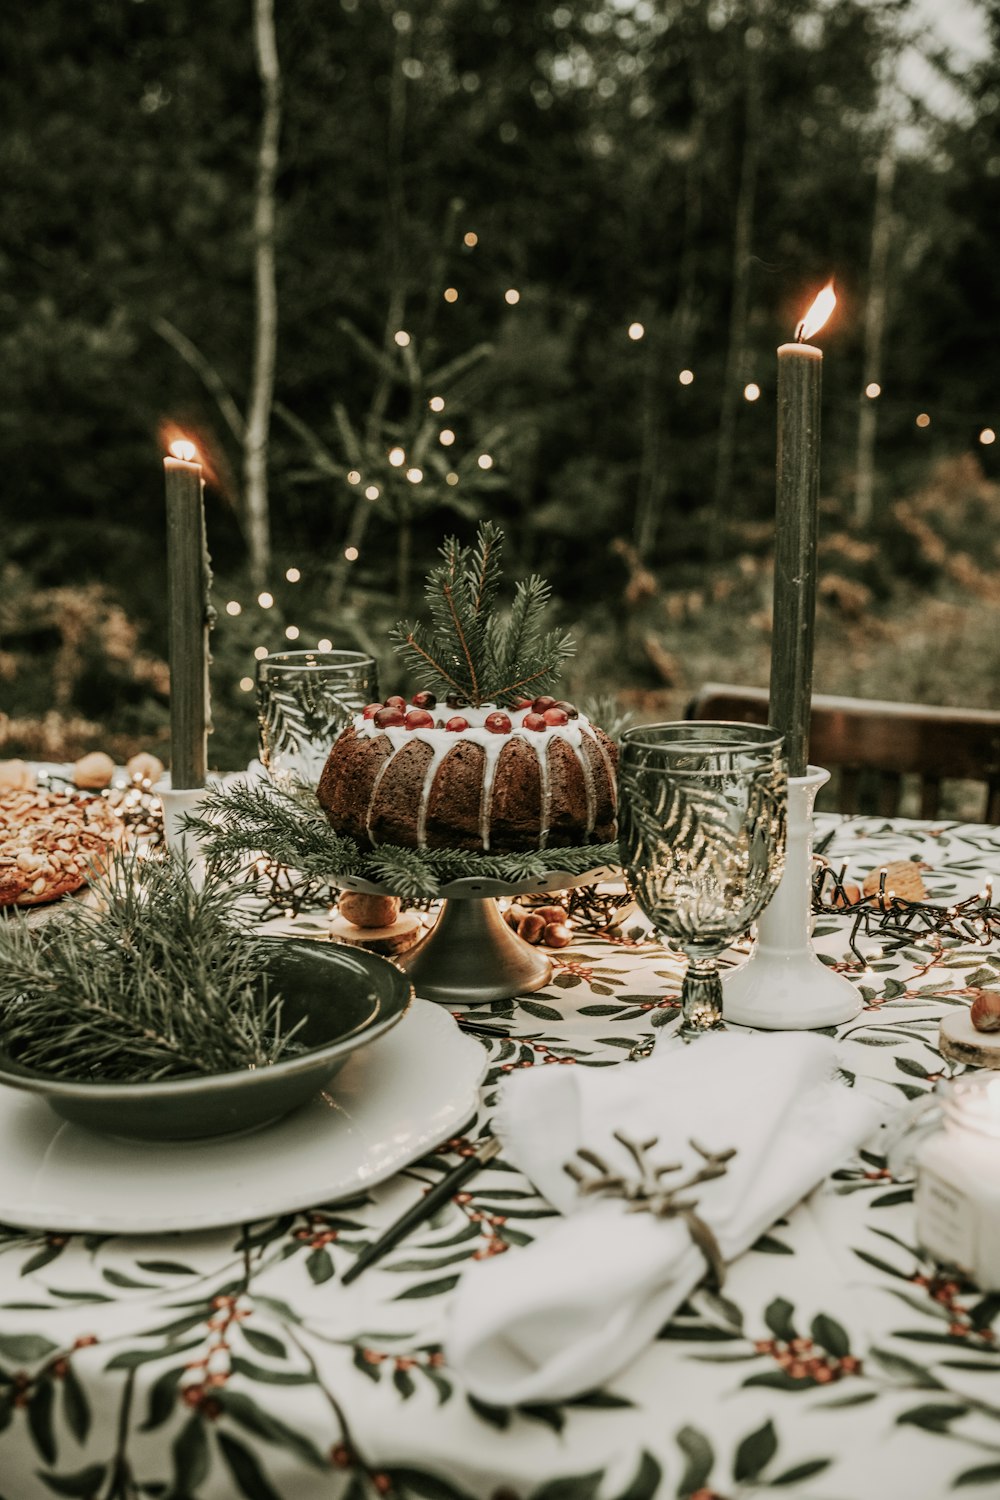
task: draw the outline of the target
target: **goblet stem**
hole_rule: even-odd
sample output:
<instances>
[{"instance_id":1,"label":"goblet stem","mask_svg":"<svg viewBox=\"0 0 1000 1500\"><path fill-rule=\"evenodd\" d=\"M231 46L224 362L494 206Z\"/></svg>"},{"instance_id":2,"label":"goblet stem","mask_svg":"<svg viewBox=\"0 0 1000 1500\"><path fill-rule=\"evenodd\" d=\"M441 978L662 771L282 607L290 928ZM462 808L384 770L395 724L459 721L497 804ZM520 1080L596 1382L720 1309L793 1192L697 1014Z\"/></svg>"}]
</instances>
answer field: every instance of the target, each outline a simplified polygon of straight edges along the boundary
<instances>
[{"instance_id":1,"label":"goblet stem","mask_svg":"<svg viewBox=\"0 0 1000 1500\"><path fill-rule=\"evenodd\" d=\"M681 991L682 1013L681 1034L689 1039L708 1030L722 1026L722 1007L723 995L716 954L695 950L687 950L689 960Z\"/></svg>"}]
</instances>

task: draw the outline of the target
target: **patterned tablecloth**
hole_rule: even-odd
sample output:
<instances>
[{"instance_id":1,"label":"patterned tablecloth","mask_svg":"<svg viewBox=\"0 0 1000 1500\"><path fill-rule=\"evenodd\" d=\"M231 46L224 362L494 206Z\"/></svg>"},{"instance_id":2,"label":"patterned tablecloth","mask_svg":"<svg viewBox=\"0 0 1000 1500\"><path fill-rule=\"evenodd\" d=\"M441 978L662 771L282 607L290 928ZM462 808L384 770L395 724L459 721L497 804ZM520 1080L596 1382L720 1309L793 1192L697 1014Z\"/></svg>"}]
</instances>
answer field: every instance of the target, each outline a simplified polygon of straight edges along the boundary
<instances>
[{"instance_id":1,"label":"patterned tablecloth","mask_svg":"<svg viewBox=\"0 0 1000 1500\"><path fill-rule=\"evenodd\" d=\"M883 1158L863 1152L732 1266L722 1294L699 1291L653 1345L609 1387L566 1404L492 1410L468 1398L444 1363L438 1343L443 1309L465 1261L517 1250L545 1228L550 1211L525 1180L498 1160L432 1222L343 1292L338 1279L362 1246L458 1157L451 1143L365 1199L231 1230L149 1239L0 1230L0 1497L19 1500L55 1495L183 1500L358 1500L376 1494L428 1500L638 1500L654 1496L725 1500L769 1491L832 1500L938 1500L957 1489L986 1496L1000 1493L1000 1300L939 1271L915 1243L911 1182L894 1180ZM552 986L526 999L492 1006L492 1019L510 1024L510 1037L486 1039L491 1064L483 1095L484 1119L503 1075L517 1067L620 1064L643 1039L675 1046L679 962L658 944L625 939L584 941L558 953ZM864 1086L902 1102L925 1092L945 1068L935 1046L940 1015L968 1002L967 989L1000 979L1000 951L929 939L886 957L874 945L861 984L864 1011L840 1032L846 1069ZM960 898L1000 873L1000 829L861 819L840 826L831 853L859 874L891 858L922 857L933 895ZM850 972L846 924L823 920L816 935L819 950Z\"/></svg>"}]
</instances>

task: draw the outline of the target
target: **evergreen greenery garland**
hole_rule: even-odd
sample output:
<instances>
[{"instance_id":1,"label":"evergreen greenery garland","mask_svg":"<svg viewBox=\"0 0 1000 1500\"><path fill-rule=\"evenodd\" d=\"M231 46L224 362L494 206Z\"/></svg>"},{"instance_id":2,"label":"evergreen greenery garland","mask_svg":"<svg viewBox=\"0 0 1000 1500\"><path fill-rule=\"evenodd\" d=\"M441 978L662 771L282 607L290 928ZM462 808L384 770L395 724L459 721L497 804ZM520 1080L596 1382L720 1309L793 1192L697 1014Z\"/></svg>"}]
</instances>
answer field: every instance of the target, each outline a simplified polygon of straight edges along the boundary
<instances>
[{"instance_id":1,"label":"evergreen greenery garland","mask_svg":"<svg viewBox=\"0 0 1000 1500\"><path fill-rule=\"evenodd\" d=\"M618 864L618 845L609 843L502 854L491 854L449 849L417 849L386 845L364 852L351 839L333 832L311 788L302 785L292 793L264 783L237 782L228 787L209 791L203 799L204 816L188 820L200 843L213 857L251 859L261 853L278 863L334 883L347 878L367 879L402 897L434 897L444 885L464 877L512 882L532 880L541 884L552 872L580 875L606 864Z\"/></svg>"}]
</instances>

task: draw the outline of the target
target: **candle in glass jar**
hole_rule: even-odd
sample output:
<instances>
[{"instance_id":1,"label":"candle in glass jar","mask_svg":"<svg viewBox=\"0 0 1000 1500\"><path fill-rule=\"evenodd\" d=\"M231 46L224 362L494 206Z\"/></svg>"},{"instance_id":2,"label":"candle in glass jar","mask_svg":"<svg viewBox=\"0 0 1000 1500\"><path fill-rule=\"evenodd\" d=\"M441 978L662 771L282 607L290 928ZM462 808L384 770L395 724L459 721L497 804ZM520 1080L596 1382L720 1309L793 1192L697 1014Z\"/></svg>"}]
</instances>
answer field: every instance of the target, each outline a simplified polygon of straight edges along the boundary
<instances>
[{"instance_id":1,"label":"candle in glass jar","mask_svg":"<svg viewBox=\"0 0 1000 1500\"><path fill-rule=\"evenodd\" d=\"M164 460L167 522L168 641L170 674L171 785L175 790L200 788L205 785L209 724L208 653L210 569L206 543L203 498L203 471L193 444L177 440Z\"/></svg>"},{"instance_id":2,"label":"candle in glass jar","mask_svg":"<svg viewBox=\"0 0 1000 1500\"><path fill-rule=\"evenodd\" d=\"M942 1100L943 1126L922 1143L917 1153L917 1183L915 1197L918 1239L936 1260L969 1276L983 1291L1000 1291L1000 1074L971 1073L938 1088Z\"/></svg>"},{"instance_id":3,"label":"candle in glass jar","mask_svg":"<svg viewBox=\"0 0 1000 1500\"><path fill-rule=\"evenodd\" d=\"M821 350L805 341L823 326L837 301L831 283L819 294L798 327L795 341L778 348L778 413L775 557L769 722L784 734L790 776L804 776L807 770L809 722L811 704L815 605L820 444Z\"/></svg>"}]
</instances>

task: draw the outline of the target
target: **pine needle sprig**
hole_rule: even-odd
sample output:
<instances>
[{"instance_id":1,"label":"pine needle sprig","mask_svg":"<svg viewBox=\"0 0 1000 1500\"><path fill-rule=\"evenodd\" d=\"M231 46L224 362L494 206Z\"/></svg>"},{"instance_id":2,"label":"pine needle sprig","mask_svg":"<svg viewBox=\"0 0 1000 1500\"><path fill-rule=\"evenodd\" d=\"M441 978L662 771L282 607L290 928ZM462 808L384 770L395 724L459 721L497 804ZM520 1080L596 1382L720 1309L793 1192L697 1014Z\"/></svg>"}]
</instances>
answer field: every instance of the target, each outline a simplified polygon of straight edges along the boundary
<instances>
[{"instance_id":1,"label":"pine needle sprig","mask_svg":"<svg viewBox=\"0 0 1000 1500\"><path fill-rule=\"evenodd\" d=\"M499 611L497 601L502 578L501 563L503 532L494 522L482 523L473 548L464 547L452 537L441 548L443 562L430 571L425 590L431 624L402 620L390 634L396 650L413 679L437 691L439 696L457 696L478 707L488 701L504 707L527 693L534 697L555 685L563 662L575 651L571 636L554 630L542 633L542 618L550 602L550 586L536 574L517 585L511 609L505 614Z\"/></svg>"},{"instance_id":2,"label":"pine needle sprig","mask_svg":"<svg viewBox=\"0 0 1000 1500\"><path fill-rule=\"evenodd\" d=\"M261 853L276 863L324 878L334 869L340 875L362 874L363 857L354 840L334 832L317 800L315 790L302 783L293 791L262 782L234 782L226 787L210 787L201 798L202 816L185 818L185 825L197 835L199 845L214 859L251 863Z\"/></svg>"},{"instance_id":3,"label":"pine needle sprig","mask_svg":"<svg viewBox=\"0 0 1000 1500\"><path fill-rule=\"evenodd\" d=\"M484 522L478 531L475 548L462 547L456 538L447 538L440 551L444 561L430 571L424 591L433 625L430 634L420 622L400 622L391 634L396 648L418 680L427 681L428 670L433 676L432 686L445 694L456 694L477 705L486 700L491 667L488 645L493 607L501 577L500 564L503 534L493 522Z\"/></svg>"},{"instance_id":4,"label":"pine needle sprig","mask_svg":"<svg viewBox=\"0 0 1000 1500\"><path fill-rule=\"evenodd\" d=\"M282 998L267 985L268 942L243 931L234 914L239 894L231 869L214 862L203 889L196 889L187 870L175 860L118 855L96 886L97 906L76 903L61 909L56 919L34 929L20 916L0 924L0 1047L20 1065L55 1078L137 1083L187 1076L208 1075L271 1064L287 1053L295 1030L282 1028Z\"/></svg>"}]
</instances>

